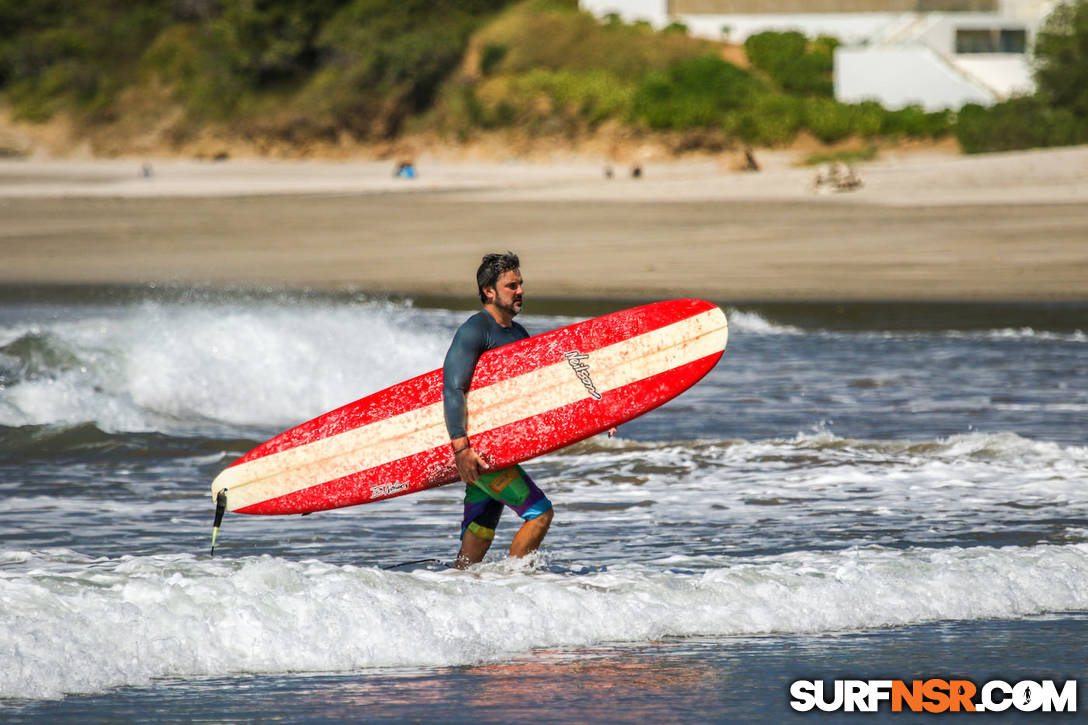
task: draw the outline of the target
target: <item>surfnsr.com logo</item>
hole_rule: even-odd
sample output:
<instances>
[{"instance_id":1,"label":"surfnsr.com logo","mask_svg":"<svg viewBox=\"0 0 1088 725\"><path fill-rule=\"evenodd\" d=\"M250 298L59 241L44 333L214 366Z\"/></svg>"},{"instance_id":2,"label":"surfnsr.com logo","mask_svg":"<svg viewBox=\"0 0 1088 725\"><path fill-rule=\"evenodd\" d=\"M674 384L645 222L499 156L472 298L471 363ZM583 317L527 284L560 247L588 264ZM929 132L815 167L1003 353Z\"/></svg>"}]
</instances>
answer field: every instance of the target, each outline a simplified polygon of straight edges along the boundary
<instances>
[{"instance_id":1,"label":"surfnsr.com logo","mask_svg":"<svg viewBox=\"0 0 1088 725\"><path fill-rule=\"evenodd\" d=\"M933 713L956 712L1002 712L1011 709L1023 712L1077 712L1077 680L1068 680L1059 685L1052 680L1033 681L1027 680L1011 683L1000 680L991 680L980 686L968 680L949 680L932 678L925 680L835 680L830 688L821 680L796 680L790 686L790 706L794 711L807 712L816 709L827 712L876 712L885 707L894 712Z\"/></svg>"}]
</instances>

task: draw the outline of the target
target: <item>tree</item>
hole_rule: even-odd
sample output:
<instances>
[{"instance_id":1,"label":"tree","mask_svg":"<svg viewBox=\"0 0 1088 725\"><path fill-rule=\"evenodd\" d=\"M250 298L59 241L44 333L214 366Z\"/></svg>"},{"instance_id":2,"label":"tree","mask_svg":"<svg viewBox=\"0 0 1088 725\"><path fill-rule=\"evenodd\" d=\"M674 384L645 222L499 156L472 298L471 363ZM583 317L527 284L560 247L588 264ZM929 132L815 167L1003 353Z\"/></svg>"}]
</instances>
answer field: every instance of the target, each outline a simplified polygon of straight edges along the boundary
<instances>
[{"instance_id":1,"label":"tree","mask_svg":"<svg viewBox=\"0 0 1088 725\"><path fill-rule=\"evenodd\" d=\"M1039 92L1054 107L1067 109L1083 119L1088 119L1088 0L1061 3L1047 19L1036 40L1035 50L1036 78Z\"/></svg>"}]
</instances>

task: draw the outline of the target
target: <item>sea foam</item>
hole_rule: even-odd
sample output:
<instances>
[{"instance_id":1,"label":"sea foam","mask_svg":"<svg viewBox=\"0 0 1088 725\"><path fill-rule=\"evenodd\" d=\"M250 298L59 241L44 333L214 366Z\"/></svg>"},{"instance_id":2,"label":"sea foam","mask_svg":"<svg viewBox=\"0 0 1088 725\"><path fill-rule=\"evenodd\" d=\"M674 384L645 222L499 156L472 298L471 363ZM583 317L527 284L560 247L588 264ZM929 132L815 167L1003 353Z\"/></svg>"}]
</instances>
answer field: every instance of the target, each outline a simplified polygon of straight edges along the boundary
<instances>
[{"instance_id":1,"label":"sea foam","mask_svg":"<svg viewBox=\"0 0 1088 725\"><path fill-rule=\"evenodd\" d=\"M93 424L107 432L161 431L170 433L219 432L225 426L252 426L272 430L293 424L440 365L450 332L435 333L442 324L394 304L377 302L337 305L256 301L249 305L204 303L185 305L151 302L83 313L78 317L33 323L5 331L0 361L0 426Z\"/></svg>"},{"instance_id":2,"label":"sea foam","mask_svg":"<svg viewBox=\"0 0 1088 725\"><path fill-rule=\"evenodd\" d=\"M786 334L793 335L802 333L802 329L792 326L775 323L757 313L729 308L727 312L727 319L732 333L739 332L766 335Z\"/></svg>"},{"instance_id":3,"label":"sea foam","mask_svg":"<svg viewBox=\"0 0 1088 725\"><path fill-rule=\"evenodd\" d=\"M401 572L265 557L216 562L185 556L147 556L34 567L35 553L4 552L0 560L17 564L0 570L0 697L38 699L149 683L153 678L263 673L348 671L371 667L461 665L498 659L544 647L578 647L679 636L852 631L940 620L1012 617L1088 608L1088 544L893 550L870 546L831 552L802 552L766 558L701 558L699 573L684 568L692 562L679 555L642 565L626 564L582 575L553 572L510 561L488 564L466 572Z\"/></svg>"}]
</instances>

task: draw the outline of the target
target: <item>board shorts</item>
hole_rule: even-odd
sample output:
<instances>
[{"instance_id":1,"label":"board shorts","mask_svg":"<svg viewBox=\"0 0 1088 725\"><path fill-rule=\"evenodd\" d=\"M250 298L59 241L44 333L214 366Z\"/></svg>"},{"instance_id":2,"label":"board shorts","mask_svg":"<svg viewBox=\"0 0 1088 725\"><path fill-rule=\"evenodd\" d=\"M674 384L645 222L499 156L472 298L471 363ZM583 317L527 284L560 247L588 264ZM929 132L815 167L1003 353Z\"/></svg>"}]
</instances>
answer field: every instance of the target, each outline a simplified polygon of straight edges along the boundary
<instances>
[{"instance_id":1,"label":"board shorts","mask_svg":"<svg viewBox=\"0 0 1088 725\"><path fill-rule=\"evenodd\" d=\"M494 539L495 531L504 506L508 506L526 521L536 518L553 508L551 503L519 464L499 471L485 473L474 484L467 484L464 502L464 513L461 537L467 530L479 537L490 541Z\"/></svg>"}]
</instances>

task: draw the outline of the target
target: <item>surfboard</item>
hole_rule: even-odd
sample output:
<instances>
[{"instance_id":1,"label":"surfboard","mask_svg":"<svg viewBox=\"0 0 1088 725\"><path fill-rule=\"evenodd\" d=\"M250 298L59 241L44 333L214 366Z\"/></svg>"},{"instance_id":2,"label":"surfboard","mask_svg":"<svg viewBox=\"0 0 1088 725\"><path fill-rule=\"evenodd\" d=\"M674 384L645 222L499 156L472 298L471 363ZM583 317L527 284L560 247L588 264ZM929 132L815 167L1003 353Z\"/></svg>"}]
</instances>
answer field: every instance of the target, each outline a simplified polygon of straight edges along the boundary
<instances>
[{"instance_id":1,"label":"surfboard","mask_svg":"<svg viewBox=\"0 0 1088 725\"><path fill-rule=\"evenodd\" d=\"M657 407L691 387L715 366L725 349L729 331L723 310L703 300L685 299L660 302L605 315L522 340L484 353L478 362L467 397L467 430L473 447L497 469L540 456L622 424ZM220 473L211 484L212 494L228 511L251 514L301 514L367 503L437 487L459 480L442 410L442 372L440 368L392 386L302 424L258 446Z\"/></svg>"}]
</instances>

